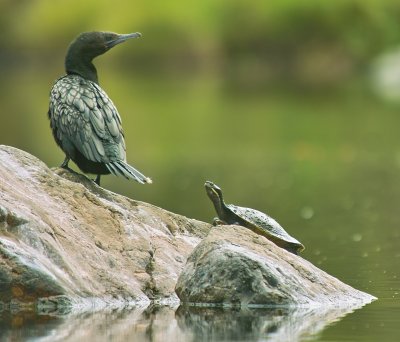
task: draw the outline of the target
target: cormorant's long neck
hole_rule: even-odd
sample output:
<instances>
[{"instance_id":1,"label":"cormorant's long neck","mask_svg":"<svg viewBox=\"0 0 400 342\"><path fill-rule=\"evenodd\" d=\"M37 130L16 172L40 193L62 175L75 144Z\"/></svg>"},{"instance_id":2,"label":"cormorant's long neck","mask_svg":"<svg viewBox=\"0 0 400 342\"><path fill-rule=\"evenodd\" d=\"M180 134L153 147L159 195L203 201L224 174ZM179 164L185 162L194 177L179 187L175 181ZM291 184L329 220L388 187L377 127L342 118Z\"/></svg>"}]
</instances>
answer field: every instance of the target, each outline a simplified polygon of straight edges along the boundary
<instances>
[{"instance_id":1,"label":"cormorant's long neck","mask_svg":"<svg viewBox=\"0 0 400 342\"><path fill-rule=\"evenodd\" d=\"M80 54L79 51L69 48L65 61L65 67L67 74L76 74L84 78L94 82L98 84L98 80L97 71L93 63L92 62L93 58Z\"/></svg>"}]
</instances>

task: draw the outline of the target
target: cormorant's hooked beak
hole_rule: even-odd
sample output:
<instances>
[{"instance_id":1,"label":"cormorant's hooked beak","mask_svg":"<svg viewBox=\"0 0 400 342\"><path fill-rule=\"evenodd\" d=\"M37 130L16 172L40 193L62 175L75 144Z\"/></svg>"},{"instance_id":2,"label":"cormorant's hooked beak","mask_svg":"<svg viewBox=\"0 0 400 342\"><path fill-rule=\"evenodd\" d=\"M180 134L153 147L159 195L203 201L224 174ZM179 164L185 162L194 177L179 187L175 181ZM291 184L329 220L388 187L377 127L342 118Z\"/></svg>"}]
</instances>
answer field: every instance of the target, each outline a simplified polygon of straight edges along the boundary
<instances>
[{"instance_id":1,"label":"cormorant's hooked beak","mask_svg":"<svg viewBox=\"0 0 400 342\"><path fill-rule=\"evenodd\" d=\"M111 48L118 44L119 44L126 41L126 40L134 38L138 38L142 36L141 33L137 32L133 33L127 34L119 34L116 38L112 40L107 42L106 45L109 48Z\"/></svg>"}]
</instances>

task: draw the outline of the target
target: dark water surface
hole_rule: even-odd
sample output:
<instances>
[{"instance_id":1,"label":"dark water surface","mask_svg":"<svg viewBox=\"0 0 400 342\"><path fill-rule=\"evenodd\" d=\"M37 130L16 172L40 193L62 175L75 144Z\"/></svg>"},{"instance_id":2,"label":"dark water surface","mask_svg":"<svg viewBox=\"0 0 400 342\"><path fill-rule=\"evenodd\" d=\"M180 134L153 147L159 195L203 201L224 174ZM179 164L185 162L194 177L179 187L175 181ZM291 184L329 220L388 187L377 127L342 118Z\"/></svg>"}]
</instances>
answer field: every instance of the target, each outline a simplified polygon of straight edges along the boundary
<instances>
[{"instance_id":1,"label":"dark water surface","mask_svg":"<svg viewBox=\"0 0 400 342\"><path fill-rule=\"evenodd\" d=\"M364 89L353 88L323 93L300 94L295 91L239 90L226 85L222 79L201 77L163 82L134 78L114 79L111 72L102 74L102 82L121 112L126 136L128 160L155 181L152 186L142 186L109 176L104 178L103 187L133 198L152 203L174 212L209 222L215 214L202 186L205 180L212 180L223 188L227 202L254 208L268 213L307 247L303 257L351 286L376 296L378 300L356 311L319 309L290 310L285 308L232 311L225 309L156 307L66 316L0 313L0 341L228 341L289 341L304 340L327 341L396 341L400 333L400 220L399 213L400 193L400 108L379 102ZM37 156L50 166L59 165L63 159L51 136L46 115L49 88L54 77L46 74L48 79L38 83L35 70L20 75L15 70L7 81L7 90L0 93L2 107L0 131L0 143L23 149ZM24 101L17 100L12 94L25 93Z\"/></svg>"}]
</instances>

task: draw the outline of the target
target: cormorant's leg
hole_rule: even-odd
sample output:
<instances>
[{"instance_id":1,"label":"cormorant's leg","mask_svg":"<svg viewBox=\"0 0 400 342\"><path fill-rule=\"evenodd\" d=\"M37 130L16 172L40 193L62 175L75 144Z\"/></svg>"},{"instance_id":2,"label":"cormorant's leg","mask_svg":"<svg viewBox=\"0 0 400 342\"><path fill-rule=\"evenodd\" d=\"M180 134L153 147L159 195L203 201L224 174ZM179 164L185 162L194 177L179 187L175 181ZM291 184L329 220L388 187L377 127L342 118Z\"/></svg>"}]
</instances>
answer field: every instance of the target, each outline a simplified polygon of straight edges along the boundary
<instances>
[{"instance_id":1,"label":"cormorant's leg","mask_svg":"<svg viewBox=\"0 0 400 342\"><path fill-rule=\"evenodd\" d=\"M97 175L96 179L94 181L96 184L100 186L100 175L101 174Z\"/></svg>"},{"instance_id":2,"label":"cormorant's leg","mask_svg":"<svg viewBox=\"0 0 400 342\"><path fill-rule=\"evenodd\" d=\"M60 166L62 168L69 170L71 170L68 165L70 158L67 156L66 156L63 162Z\"/></svg>"}]
</instances>

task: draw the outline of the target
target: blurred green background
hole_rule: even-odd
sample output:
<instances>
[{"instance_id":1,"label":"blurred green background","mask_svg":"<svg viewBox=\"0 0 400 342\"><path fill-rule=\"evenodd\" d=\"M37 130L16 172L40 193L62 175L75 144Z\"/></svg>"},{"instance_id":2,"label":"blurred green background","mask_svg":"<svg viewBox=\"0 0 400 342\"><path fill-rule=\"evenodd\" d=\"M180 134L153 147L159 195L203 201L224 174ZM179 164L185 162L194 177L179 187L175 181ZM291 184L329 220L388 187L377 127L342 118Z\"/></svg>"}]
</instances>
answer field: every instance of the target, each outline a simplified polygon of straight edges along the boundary
<instances>
[{"instance_id":1,"label":"blurred green background","mask_svg":"<svg viewBox=\"0 0 400 342\"><path fill-rule=\"evenodd\" d=\"M398 207L400 196L400 144L398 133L400 118L398 94L400 90L400 2L393 0L332 1L292 0L247 1L209 0L187 2L179 0L161 1L111 1L100 0L38 1L11 1L0 0L0 143L15 146L34 154L51 167L60 165L64 156L53 141L47 117L48 95L54 80L64 73L63 64L67 46L79 32L91 30L104 30L124 33L141 31L143 38L123 44L95 60L100 83L117 106L123 121L129 162L154 180L154 185L144 186L111 176L103 176L102 185L106 188L138 200L149 202L180 214L210 222L215 213L203 189L204 180L212 180L223 188L227 202L255 208L270 214L306 246L305 257L355 286L381 296L397 297L400 253L397 248L400 238ZM385 288L374 285L377 280L391 285Z\"/></svg>"}]
</instances>

